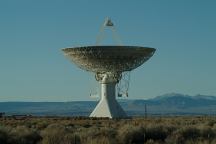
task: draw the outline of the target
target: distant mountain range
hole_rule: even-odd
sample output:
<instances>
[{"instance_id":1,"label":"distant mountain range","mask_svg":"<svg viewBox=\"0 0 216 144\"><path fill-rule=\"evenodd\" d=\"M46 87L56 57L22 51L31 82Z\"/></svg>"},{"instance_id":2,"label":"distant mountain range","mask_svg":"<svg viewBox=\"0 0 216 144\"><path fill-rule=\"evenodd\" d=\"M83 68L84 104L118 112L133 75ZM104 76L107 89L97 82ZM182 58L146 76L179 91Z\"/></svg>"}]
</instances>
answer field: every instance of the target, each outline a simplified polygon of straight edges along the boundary
<instances>
[{"instance_id":1,"label":"distant mountain range","mask_svg":"<svg viewBox=\"0 0 216 144\"><path fill-rule=\"evenodd\" d=\"M145 105L147 108L147 114L150 115L216 115L216 96L210 96L200 95L192 96L174 93L164 94L165 95L158 96L152 99L144 100L130 100L120 99L119 101L123 108L127 113L128 115L135 116L141 116L145 115ZM4 112L8 115L19 114L27 114L45 116L49 115L50 116L56 115L59 116L88 116L92 110L93 110L97 103L96 101L74 101L72 102L0 102L0 112Z\"/></svg>"},{"instance_id":2,"label":"distant mountain range","mask_svg":"<svg viewBox=\"0 0 216 144\"><path fill-rule=\"evenodd\" d=\"M158 96L152 99L144 100L136 100L128 101L127 104L129 105L124 108L128 111L136 112L136 114L143 114L143 110L145 105L147 106L147 111L149 114L164 115L215 115L216 113L216 97L214 96L199 95L193 96L186 95L174 93L168 93L170 94L166 94L159 96ZM132 106L130 107L128 106L130 105Z\"/></svg>"}]
</instances>

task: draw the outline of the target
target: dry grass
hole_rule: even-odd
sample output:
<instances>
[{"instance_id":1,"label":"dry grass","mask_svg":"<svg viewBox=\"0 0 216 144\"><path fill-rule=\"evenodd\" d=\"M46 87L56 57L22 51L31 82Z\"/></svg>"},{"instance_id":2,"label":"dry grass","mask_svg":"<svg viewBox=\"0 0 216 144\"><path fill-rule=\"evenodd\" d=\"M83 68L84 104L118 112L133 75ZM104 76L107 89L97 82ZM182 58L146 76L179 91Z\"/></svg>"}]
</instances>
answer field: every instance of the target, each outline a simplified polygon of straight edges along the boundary
<instances>
[{"instance_id":1,"label":"dry grass","mask_svg":"<svg viewBox=\"0 0 216 144\"><path fill-rule=\"evenodd\" d=\"M154 117L146 119L142 118L122 119L117 119L113 120L107 119L95 119L79 117L74 118L66 117L55 117L51 118L41 117L36 117L32 118L28 118L20 120L16 120L12 118L0 118L0 144L216 144L216 117L166 117L162 118Z\"/></svg>"}]
</instances>

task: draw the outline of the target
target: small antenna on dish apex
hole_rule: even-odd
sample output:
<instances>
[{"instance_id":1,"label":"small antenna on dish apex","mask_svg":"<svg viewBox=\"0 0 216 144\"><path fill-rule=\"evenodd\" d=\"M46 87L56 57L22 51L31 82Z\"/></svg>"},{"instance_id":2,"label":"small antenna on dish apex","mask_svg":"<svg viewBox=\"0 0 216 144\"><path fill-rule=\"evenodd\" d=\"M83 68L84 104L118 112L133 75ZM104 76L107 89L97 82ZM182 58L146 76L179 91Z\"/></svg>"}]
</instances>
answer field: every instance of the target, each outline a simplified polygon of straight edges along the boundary
<instances>
[{"instance_id":1,"label":"small antenna on dish apex","mask_svg":"<svg viewBox=\"0 0 216 144\"><path fill-rule=\"evenodd\" d=\"M115 29L114 23L112 22L111 18L107 17L101 27L98 35L96 39L96 45L98 45L104 40L105 36L105 29L107 28L111 30L112 32L112 38L116 43L118 45L123 45L121 40Z\"/></svg>"}]
</instances>

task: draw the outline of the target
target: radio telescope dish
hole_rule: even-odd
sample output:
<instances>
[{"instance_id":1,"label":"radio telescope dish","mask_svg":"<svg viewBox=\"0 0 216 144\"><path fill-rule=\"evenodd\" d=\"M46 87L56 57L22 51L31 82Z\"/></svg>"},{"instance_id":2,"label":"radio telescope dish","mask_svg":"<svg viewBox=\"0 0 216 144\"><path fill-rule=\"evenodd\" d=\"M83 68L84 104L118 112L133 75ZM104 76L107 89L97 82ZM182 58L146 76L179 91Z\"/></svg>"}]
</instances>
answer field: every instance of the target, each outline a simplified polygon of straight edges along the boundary
<instances>
[{"instance_id":1,"label":"radio telescope dish","mask_svg":"<svg viewBox=\"0 0 216 144\"><path fill-rule=\"evenodd\" d=\"M146 61L154 54L155 50L154 48L141 47L133 46L86 46L84 47L67 48L61 50L65 51L64 52L66 57L67 57L79 67L84 70L93 72L97 73L97 72L101 73L106 72L119 72L130 71L138 67L144 63Z\"/></svg>"},{"instance_id":2,"label":"radio telescope dish","mask_svg":"<svg viewBox=\"0 0 216 144\"><path fill-rule=\"evenodd\" d=\"M90 117L102 117L117 118L121 118L128 117L124 111L121 107L116 100L116 85L121 79L122 73L127 71L131 71L142 65L145 62L151 57L152 57L156 49L148 47L132 46L84 46L82 47L64 48L62 50L67 58L68 58L75 64L80 68L87 71L94 72L96 80L101 84L101 99L94 110L90 115ZM105 23L109 26L114 26L110 19Z\"/></svg>"}]
</instances>

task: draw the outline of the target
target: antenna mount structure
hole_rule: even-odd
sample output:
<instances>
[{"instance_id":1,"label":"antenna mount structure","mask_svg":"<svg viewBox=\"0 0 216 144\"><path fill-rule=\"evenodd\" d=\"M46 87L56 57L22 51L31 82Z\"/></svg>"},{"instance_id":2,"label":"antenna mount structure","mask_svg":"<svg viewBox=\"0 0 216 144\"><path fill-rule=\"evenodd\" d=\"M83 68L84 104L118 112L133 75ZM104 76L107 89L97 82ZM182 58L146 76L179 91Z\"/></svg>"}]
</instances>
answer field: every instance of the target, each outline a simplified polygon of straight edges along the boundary
<instances>
[{"instance_id":1,"label":"antenna mount structure","mask_svg":"<svg viewBox=\"0 0 216 144\"><path fill-rule=\"evenodd\" d=\"M62 49L64 55L70 59L73 63L83 70L95 73L95 79L100 83L101 87L101 98L99 102L96 107L90 115L90 117L100 117L119 118L123 118L127 117L127 115L119 104L116 99L116 86L122 78L122 73L131 71L142 65L144 63L151 57L152 57L156 49L148 47L134 46L120 46L112 45L114 46L100 45L94 46L88 46L78 47L66 48ZM114 26L113 22L107 18L103 26L112 27Z\"/></svg>"}]
</instances>

